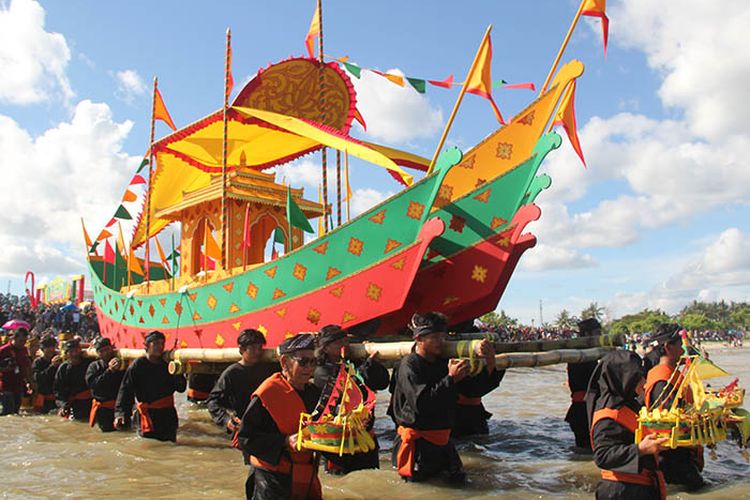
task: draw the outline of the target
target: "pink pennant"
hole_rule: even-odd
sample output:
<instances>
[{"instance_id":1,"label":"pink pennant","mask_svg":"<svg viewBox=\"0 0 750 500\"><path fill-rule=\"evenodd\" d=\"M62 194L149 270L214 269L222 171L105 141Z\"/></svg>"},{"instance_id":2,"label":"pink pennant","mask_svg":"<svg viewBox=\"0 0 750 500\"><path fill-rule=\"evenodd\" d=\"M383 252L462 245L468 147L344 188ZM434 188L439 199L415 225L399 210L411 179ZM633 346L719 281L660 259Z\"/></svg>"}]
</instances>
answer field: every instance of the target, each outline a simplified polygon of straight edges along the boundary
<instances>
[{"instance_id":1,"label":"pink pennant","mask_svg":"<svg viewBox=\"0 0 750 500\"><path fill-rule=\"evenodd\" d=\"M429 83L435 86L446 88L449 88L453 86L454 82L454 77L451 73L451 75L445 79L441 81L438 81L428 80Z\"/></svg>"},{"instance_id":2,"label":"pink pennant","mask_svg":"<svg viewBox=\"0 0 750 500\"><path fill-rule=\"evenodd\" d=\"M534 91L536 90L535 86L533 82L524 82L526 83L507 84L503 85L503 88L510 89L526 89Z\"/></svg>"}]
</instances>

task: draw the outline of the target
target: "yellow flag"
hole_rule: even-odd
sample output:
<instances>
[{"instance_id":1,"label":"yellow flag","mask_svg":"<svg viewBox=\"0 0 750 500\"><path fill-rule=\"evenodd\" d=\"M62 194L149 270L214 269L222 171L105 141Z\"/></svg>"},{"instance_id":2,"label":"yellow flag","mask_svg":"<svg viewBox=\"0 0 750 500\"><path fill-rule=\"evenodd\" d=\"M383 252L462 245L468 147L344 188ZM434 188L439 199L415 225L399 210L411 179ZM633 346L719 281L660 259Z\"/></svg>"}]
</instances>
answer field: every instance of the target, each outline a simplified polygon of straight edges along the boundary
<instances>
[{"instance_id":1,"label":"yellow flag","mask_svg":"<svg viewBox=\"0 0 750 500\"><path fill-rule=\"evenodd\" d=\"M143 269L137 257L136 257L132 248L130 248L129 255L128 263L128 267L129 271L133 272L142 276L144 275Z\"/></svg>"},{"instance_id":2,"label":"yellow flag","mask_svg":"<svg viewBox=\"0 0 750 500\"><path fill-rule=\"evenodd\" d=\"M213 235L211 230L206 222L205 229L205 248L204 250L206 255L211 258L218 262L222 261L221 260L221 250Z\"/></svg>"},{"instance_id":3,"label":"yellow flag","mask_svg":"<svg viewBox=\"0 0 750 500\"><path fill-rule=\"evenodd\" d=\"M320 23L319 12L317 8L316 8L312 19L308 33L305 39L305 43L309 57L311 58L315 58L314 51L314 42L316 37L320 36Z\"/></svg>"},{"instance_id":4,"label":"yellow flag","mask_svg":"<svg viewBox=\"0 0 750 500\"><path fill-rule=\"evenodd\" d=\"M472 66L472 70L465 83L466 88L466 92L481 96L489 100L499 122L504 125L503 118L491 95L492 83L491 71L492 53L492 46L489 32L488 30L481 44L475 60Z\"/></svg>"}]
</instances>

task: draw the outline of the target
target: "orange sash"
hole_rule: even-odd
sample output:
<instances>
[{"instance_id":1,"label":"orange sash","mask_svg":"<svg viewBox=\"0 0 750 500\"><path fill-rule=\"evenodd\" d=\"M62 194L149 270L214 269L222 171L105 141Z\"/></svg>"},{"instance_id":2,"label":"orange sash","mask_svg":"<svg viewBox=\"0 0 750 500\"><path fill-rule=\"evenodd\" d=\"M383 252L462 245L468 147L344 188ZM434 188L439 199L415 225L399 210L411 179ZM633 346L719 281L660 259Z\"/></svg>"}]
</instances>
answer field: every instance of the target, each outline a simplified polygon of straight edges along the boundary
<instances>
[{"instance_id":1,"label":"orange sash","mask_svg":"<svg viewBox=\"0 0 750 500\"><path fill-rule=\"evenodd\" d=\"M187 389L187 398L195 400L203 401L208 399L210 393L191 388Z\"/></svg>"},{"instance_id":2,"label":"orange sash","mask_svg":"<svg viewBox=\"0 0 750 500\"><path fill-rule=\"evenodd\" d=\"M624 473L601 469L601 475L602 479L607 480L656 487L662 500L666 499L666 486L663 474L660 470L652 471L645 468L637 474ZM636 412L626 406L619 409L615 409L605 408L598 410L593 414L591 429L591 436L592 448L594 443L593 436L593 429L597 422L604 419L611 419L634 434L638 424Z\"/></svg>"},{"instance_id":3,"label":"orange sash","mask_svg":"<svg viewBox=\"0 0 750 500\"><path fill-rule=\"evenodd\" d=\"M421 430L400 426L396 430L401 439L401 444L397 454L397 466L399 475L403 477L412 477L413 472L415 449L417 439L424 439L437 446L443 446L448 445L451 429Z\"/></svg>"},{"instance_id":4,"label":"orange sash","mask_svg":"<svg viewBox=\"0 0 750 500\"><path fill-rule=\"evenodd\" d=\"M46 401L54 401L55 399L54 394L38 394L34 397L32 407L37 411L42 411L44 407Z\"/></svg>"},{"instance_id":5,"label":"orange sash","mask_svg":"<svg viewBox=\"0 0 750 500\"><path fill-rule=\"evenodd\" d=\"M92 395L91 390L87 389L85 390L80 392L74 395L68 399L69 402L77 400L83 400L92 399Z\"/></svg>"},{"instance_id":6,"label":"orange sash","mask_svg":"<svg viewBox=\"0 0 750 500\"><path fill-rule=\"evenodd\" d=\"M142 435L154 431L153 423L150 416L149 411L151 409L164 409L174 407L174 400L173 394L172 394L156 400L150 403L139 402L135 405L140 415L140 424Z\"/></svg>"},{"instance_id":7,"label":"orange sash","mask_svg":"<svg viewBox=\"0 0 750 500\"><path fill-rule=\"evenodd\" d=\"M644 388L645 402L645 407L650 408L652 403L652 399L651 395L653 387L659 382L663 381L667 382L671 379L674 369L666 364L659 364L650 369L647 375L646 383ZM680 373L677 379L672 385L678 384L682 377Z\"/></svg>"},{"instance_id":8,"label":"orange sash","mask_svg":"<svg viewBox=\"0 0 750 500\"><path fill-rule=\"evenodd\" d=\"M585 400L586 391L584 390L579 390L581 391L576 391L571 393L571 402L576 403L584 402Z\"/></svg>"},{"instance_id":9,"label":"orange sash","mask_svg":"<svg viewBox=\"0 0 750 500\"><path fill-rule=\"evenodd\" d=\"M96 415L99 409L99 408L103 408L114 409L115 407L116 400L103 401L101 402L94 398L92 401L92 405L89 417L89 422L91 427L93 427L95 423L96 419Z\"/></svg>"},{"instance_id":10,"label":"orange sash","mask_svg":"<svg viewBox=\"0 0 750 500\"><path fill-rule=\"evenodd\" d=\"M307 413L304 403L297 392L280 373L275 373L264 381L252 395L258 397L275 422L281 434L288 436L297 433L299 425L299 418L301 413ZM254 456L250 457L251 465L266 470L283 474L291 474L292 484L292 498L322 498L322 490L317 474L317 464L314 464L314 454L310 451L287 448L291 461L283 455L278 464L272 464Z\"/></svg>"},{"instance_id":11,"label":"orange sash","mask_svg":"<svg viewBox=\"0 0 750 500\"><path fill-rule=\"evenodd\" d=\"M457 404L461 405L470 406L479 406L482 402L482 397L468 397L463 395L459 393L458 397Z\"/></svg>"}]
</instances>

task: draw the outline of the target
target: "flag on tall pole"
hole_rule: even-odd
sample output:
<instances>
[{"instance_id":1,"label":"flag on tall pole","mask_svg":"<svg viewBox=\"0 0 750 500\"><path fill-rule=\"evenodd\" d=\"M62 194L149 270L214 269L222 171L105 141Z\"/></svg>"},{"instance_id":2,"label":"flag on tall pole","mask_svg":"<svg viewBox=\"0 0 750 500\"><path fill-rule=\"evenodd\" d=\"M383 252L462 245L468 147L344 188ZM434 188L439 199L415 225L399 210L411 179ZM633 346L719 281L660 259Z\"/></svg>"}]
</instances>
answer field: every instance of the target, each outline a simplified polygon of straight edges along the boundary
<instances>
[{"instance_id":1,"label":"flag on tall pole","mask_svg":"<svg viewBox=\"0 0 750 500\"><path fill-rule=\"evenodd\" d=\"M319 11L317 6L311 21L308 33L305 39L305 44L309 57L313 59L315 58L314 49L314 44L316 37L320 36L320 20Z\"/></svg>"},{"instance_id":2,"label":"flag on tall pole","mask_svg":"<svg viewBox=\"0 0 750 500\"><path fill-rule=\"evenodd\" d=\"M291 192L291 188L287 185L287 195L286 212L289 229L290 238L288 250L292 251L292 227L296 227L307 233L314 233L313 229L304 213L292 198Z\"/></svg>"},{"instance_id":3,"label":"flag on tall pole","mask_svg":"<svg viewBox=\"0 0 750 500\"><path fill-rule=\"evenodd\" d=\"M167 276L168 268L167 259L165 255L165 253L158 239L156 237L154 238L158 254L165 274L164 275L165 279Z\"/></svg>"},{"instance_id":4,"label":"flag on tall pole","mask_svg":"<svg viewBox=\"0 0 750 500\"><path fill-rule=\"evenodd\" d=\"M559 107L557 111L553 122L553 126L562 125L566 133L573 148L583 163L586 168L586 164L578 136L574 104L575 96L576 82L575 80L570 83L563 96Z\"/></svg>"},{"instance_id":5,"label":"flag on tall pole","mask_svg":"<svg viewBox=\"0 0 750 500\"><path fill-rule=\"evenodd\" d=\"M465 81L466 92L481 96L488 100L492 107L498 121L502 124L504 124L503 118L491 94L492 86L491 68L492 58L492 47L489 29L481 44L470 73Z\"/></svg>"},{"instance_id":6,"label":"flag on tall pole","mask_svg":"<svg viewBox=\"0 0 750 500\"><path fill-rule=\"evenodd\" d=\"M174 131L177 129L168 111L158 88L155 79L154 90L154 112L153 116L154 120L161 120L165 123Z\"/></svg>"},{"instance_id":7,"label":"flag on tall pole","mask_svg":"<svg viewBox=\"0 0 750 500\"><path fill-rule=\"evenodd\" d=\"M606 0L584 0L581 15L600 18L602 25L602 27L604 54L606 55L608 40L608 34L609 20L606 14Z\"/></svg>"}]
</instances>

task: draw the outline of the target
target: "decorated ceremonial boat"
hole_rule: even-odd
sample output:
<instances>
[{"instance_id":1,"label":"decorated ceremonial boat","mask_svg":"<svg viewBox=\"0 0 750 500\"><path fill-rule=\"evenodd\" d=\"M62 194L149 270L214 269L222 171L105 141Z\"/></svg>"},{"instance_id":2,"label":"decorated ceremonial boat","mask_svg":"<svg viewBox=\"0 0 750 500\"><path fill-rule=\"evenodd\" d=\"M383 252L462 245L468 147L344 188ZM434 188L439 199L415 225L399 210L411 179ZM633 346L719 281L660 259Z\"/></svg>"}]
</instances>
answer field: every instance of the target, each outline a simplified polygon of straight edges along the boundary
<instances>
[{"instance_id":1,"label":"decorated ceremonial boat","mask_svg":"<svg viewBox=\"0 0 750 500\"><path fill-rule=\"evenodd\" d=\"M129 244L121 240L113 252L107 240L101 257L87 235L88 259L101 331L122 347L139 347L148 330L163 330L171 348L221 348L235 345L237 331L254 327L266 334L270 347L299 331L310 331L332 322L366 338L398 333L414 310L436 310L445 312L454 325L495 309L522 253L536 243L533 235L523 233L527 224L541 216L533 201L551 182L548 176L536 174L546 155L561 143L556 133L542 137L561 108L571 104L576 80L584 70L577 60L562 67L549 87L534 102L464 155L454 147L432 162L415 155L353 138L349 133L353 119L361 120L352 83L337 63L308 58L291 58L260 71L239 93L231 105L153 142L141 166L149 165L146 195ZM303 230L308 218L328 218L328 204L303 199L303 191L279 184L265 170L328 147L384 167L406 188L357 217L305 243ZM180 222L180 264L168 268L156 235L173 222ZM284 243L286 253L268 260L264 251L270 238ZM428 172L418 183L401 166ZM149 258L151 241L156 243L162 261L154 262ZM100 242L112 234L105 227L96 240ZM136 258L133 251L144 246L146 256ZM163 103L155 88L155 111ZM321 86L325 91L321 108Z\"/></svg>"}]
</instances>

